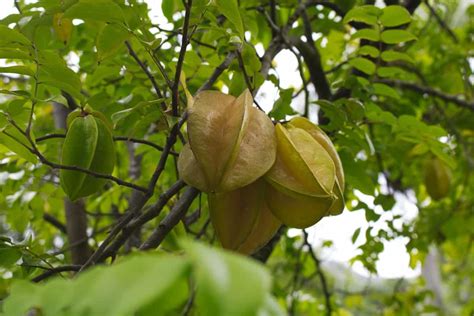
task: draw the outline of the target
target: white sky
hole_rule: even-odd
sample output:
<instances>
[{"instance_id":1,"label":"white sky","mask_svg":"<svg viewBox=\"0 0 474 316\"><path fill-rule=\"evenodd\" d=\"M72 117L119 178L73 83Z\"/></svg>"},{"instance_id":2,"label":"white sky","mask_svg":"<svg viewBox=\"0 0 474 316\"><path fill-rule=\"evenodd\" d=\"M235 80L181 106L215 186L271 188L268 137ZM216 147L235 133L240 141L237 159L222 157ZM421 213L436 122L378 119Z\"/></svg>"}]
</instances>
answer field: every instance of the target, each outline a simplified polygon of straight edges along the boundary
<instances>
[{"instance_id":1,"label":"white sky","mask_svg":"<svg viewBox=\"0 0 474 316\"><path fill-rule=\"evenodd\" d=\"M309 229L310 239L317 249L322 260L332 260L346 263L361 251L356 248L365 242L365 231L368 225L365 219L364 211L349 212L346 209L342 215L324 218L317 224ZM398 238L392 241L384 243L384 248L377 265L378 276L389 278L411 277L419 275L420 271L419 266L414 271L408 266L409 258L405 246L407 240ZM275 59L277 70L283 88L294 87L301 85L301 80L298 74L296 58L288 51L282 51ZM396 205L392 213L402 215L402 220L408 222L416 216L418 211L415 205L404 196L398 195ZM271 83L265 83L257 98L265 110L270 110L274 101L278 98L278 91ZM150 16L156 23L166 23L166 19L161 14L161 0L145 0L151 9ZM13 5L13 0L0 0L0 19L10 14L17 12ZM390 218L390 212L384 214L375 226L376 230L385 228L384 219ZM365 275L369 275L360 262L353 265L355 271ZM362 227L359 237L356 244L352 244L351 238L355 230ZM372 197L358 194L363 201L370 206L373 201ZM334 245L329 248L321 248L322 243L327 240L331 240ZM299 230L291 229L288 234L300 234ZM376 209L382 214L383 210Z\"/></svg>"}]
</instances>

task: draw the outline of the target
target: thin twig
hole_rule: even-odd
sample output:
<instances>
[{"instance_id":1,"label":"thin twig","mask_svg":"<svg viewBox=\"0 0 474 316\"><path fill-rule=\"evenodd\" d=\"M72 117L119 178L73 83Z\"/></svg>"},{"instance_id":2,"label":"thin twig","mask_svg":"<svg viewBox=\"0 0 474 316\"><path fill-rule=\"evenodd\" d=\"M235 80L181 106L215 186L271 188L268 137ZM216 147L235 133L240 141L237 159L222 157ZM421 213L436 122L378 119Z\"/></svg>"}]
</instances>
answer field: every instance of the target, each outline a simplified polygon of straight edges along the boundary
<instances>
[{"instance_id":1,"label":"thin twig","mask_svg":"<svg viewBox=\"0 0 474 316\"><path fill-rule=\"evenodd\" d=\"M82 172L97 178L101 178L113 181L119 185L127 187L143 192L147 192L147 189L129 182L120 179L111 175L95 172L88 169L83 168L75 166L69 166L56 163L50 161L46 159L43 155L37 148L34 142L29 135L18 126L14 120L9 119L9 123L13 126L22 134L27 138L30 143L31 147L26 145L15 137L5 131L3 131L6 135L13 139L28 150L37 157L43 164L47 165L53 169L59 169L75 171Z\"/></svg>"},{"instance_id":2,"label":"thin twig","mask_svg":"<svg viewBox=\"0 0 474 316\"><path fill-rule=\"evenodd\" d=\"M127 46L129 53L141 68L146 75L149 79L155 91L157 96L161 99L163 98L163 94L162 94L154 77L150 72L147 66L142 62L133 49L131 45L128 41L125 41L125 45ZM166 105L163 100L161 103L162 110L166 110Z\"/></svg>"},{"instance_id":3,"label":"thin twig","mask_svg":"<svg viewBox=\"0 0 474 316\"><path fill-rule=\"evenodd\" d=\"M43 214L43 219L55 227L63 233L65 234L67 233L67 229L65 225L55 217L50 214L46 213Z\"/></svg>"},{"instance_id":4,"label":"thin twig","mask_svg":"<svg viewBox=\"0 0 474 316\"><path fill-rule=\"evenodd\" d=\"M75 171L81 172L95 177L109 180L114 182L119 185L131 188L135 190L140 191L145 193L148 191L147 188L128 182L114 176L106 174L95 172L88 169L82 168L81 167L64 165L52 162L48 160L34 147L31 152L36 155L40 160L43 164L47 165L53 169L59 169Z\"/></svg>"},{"instance_id":5,"label":"thin twig","mask_svg":"<svg viewBox=\"0 0 474 316\"><path fill-rule=\"evenodd\" d=\"M175 76L172 89L172 112L173 116L179 116L179 111L178 107L179 103L179 88L180 82L181 72L183 65L187 46L189 42L188 33L189 29L190 15L191 17L192 0L188 0L185 7L186 7L182 36L182 42L180 51L177 62Z\"/></svg>"},{"instance_id":6,"label":"thin twig","mask_svg":"<svg viewBox=\"0 0 474 316\"><path fill-rule=\"evenodd\" d=\"M466 100L462 99L460 95L454 95L448 94L436 89L430 87L418 85L418 84L410 82L394 79L375 79L374 82L383 83L392 86L409 89L417 92L430 95L441 99L445 101L454 103L464 108L474 111L474 102L470 102Z\"/></svg>"},{"instance_id":7,"label":"thin twig","mask_svg":"<svg viewBox=\"0 0 474 316\"><path fill-rule=\"evenodd\" d=\"M212 88L212 85L216 82L218 78L230 65L237 55L237 51L232 51L227 54L227 55L223 61L220 65L216 67L213 73L205 83L199 88L197 92L198 92Z\"/></svg>"},{"instance_id":8,"label":"thin twig","mask_svg":"<svg viewBox=\"0 0 474 316\"><path fill-rule=\"evenodd\" d=\"M168 190L161 194L156 203L154 204L148 209L139 216L132 220L124 227L120 233L108 247L100 257L98 261L103 261L108 257L114 255L126 241L135 231L135 230L154 218L160 215L163 208L167 205L168 201L180 191L186 184L180 180L172 185Z\"/></svg>"},{"instance_id":9,"label":"thin twig","mask_svg":"<svg viewBox=\"0 0 474 316\"><path fill-rule=\"evenodd\" d=\"M309 253L315 264L317 272L318 275L322 286L323 293L324 293L326 309L326 315L330 316L332 314L331 297L331 293L329 289L325 274L323 272L321 268L321 263L319 259L314 252L312 248L312 246L309 242L308 237L308 233L303 228L304 239L304 243L309 249Z\"/></svg>"},{"instance_id":10,"label":"thin twig","mask_svg":"<svg viewBox=\"0 0 474 316\"><path fill-rule=\"evenodd\" d=\"M154 148L158 150L159 151L163 151L163 147L156 144L150 141L145 140L126 136L115 136L113 137L114 141L122 141L143 144ZM49 139L56 138L64 138L67 136L64 134L56 133L51 133L37 138L34 140L38 143ZM179 153L170 150L170 154L174 156L179 156Z\"/></svg>"},{"instance_id":11,"label":"thin twig","mask_svg":"<svg viewBox=\"0 0 474 316\"><path fill-rule=\"evenodd\" d=\"M37 283L54 275L62 272L73 271L79 271L81 267L80 265L66 265L64 266L56 267L52 268L40 267L38 266L37 268L47 269L47 271L33 278L31 281Z\"/></svg>"},{"instance_id":12,"label":"thin twig","mask_svg":"<svg viewBox=\"0 0 474 316\"><path fill-rule=\"evenodd\" d=\"M429 4L429 0L423 0L424 3L428 8L430 12L434 17L440 26L448 35L455 43L458 43L459 41L457 37L454 33L445 22L439 15L433 7Z\"/></svg>"}]
</instances>

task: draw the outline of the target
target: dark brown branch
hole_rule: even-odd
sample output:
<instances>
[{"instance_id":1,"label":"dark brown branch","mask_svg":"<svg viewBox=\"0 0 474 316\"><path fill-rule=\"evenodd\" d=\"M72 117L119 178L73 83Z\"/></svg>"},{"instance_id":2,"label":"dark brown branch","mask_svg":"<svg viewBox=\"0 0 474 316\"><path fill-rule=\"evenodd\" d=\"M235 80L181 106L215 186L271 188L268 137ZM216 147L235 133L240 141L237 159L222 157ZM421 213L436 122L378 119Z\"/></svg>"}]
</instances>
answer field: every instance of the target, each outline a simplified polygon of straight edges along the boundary
<instances>
[{"instance_id":1,"label":"dark brown branch","mask_svg":"<svg viewBox=\"0 0 474 316\"><path fill-rule=\"evenodd\" d=\"M143 207L142 203L141 203L132 209L122 217L99 247L89 258L82 266L79 272L81 272L96 263L105 251L107 246L112 242L115 237L122 229L124 227L131 221L137 212Z\"/></svg>"},{"instance_id":2,"label":"dark brown branch","mask_svg":"<svg viewBox=\"0 0 474 316\"><path fill-rule=\"evenodd\" d=\"M19 14L22 14L22 10L19 3L19 0L14 0L14 5L17 10L18 10Z\"/></svg>"},{"instance_id":3,"label":"dark brown branch","mask_svg":"<svg viewBox=\"0 0 474 316\"><path fill-rule=\"evenodd\" d=\"M377 79L373 82L383 83L389 85L407 89L439 98L445 101L454 103L461 107L474 111L474 102L472 102L462 99L461 96L448 94L436 89L429 87L419 85L415 83L400 80L392 79Z\"/></svg>"},{"instance_id":4,"label":"dark brown branch","mask_svg":"<svg viewBox=\"0 0 474 316\"><path fill-rule=\"evenodd\" d=\"M95 172L88 169L83 168L75 166L68 166L60 164L55 163L48 160L36 149L31 149L32 153L36 155L40 160L43 164L47 165L53 169L59 169L75 171L81 172L99 178L107 179L116 183L119 185L131 188L135 190L140 191L146 193L147 189L138 185L122 180L114 176L106 174L100 173Z\"/></svg>"},{"instance_id":5,"label":"dark brown branch","mask_svg":"<svg viewBox=\"0 0 474 316\"><path fill-rule=\"evenodd\" d=\"M324 72L325 75L329 74L338 70L342 67L348 63L348 61L343 61L332 68Z\"/></svg>"},{"instance_id":6,"label":"dark brown branch","mask_svg":"<svg viewBox=\"0 0 474 316\"><path fill-rule=\"evenodd\" d=\"M153 249L159 246L166 236L179 222L185 215L189 207L193 201L197 197L199 190L190 186L174 206L171 210L169 214L162 220L158 226L152 233L148 239L141 245L140 249L142 250Z\"/></svg>"},{"instance_id":7,"label":"dark brown branch","mask_svg":"<svg viewBox=\"0 0 474 316\"><path fill-rule=\"evenodd\" d=\"M247 87L251 93L253 92L254 88L252 85L251 80L245 68L245 66L243 58L240 52L240 51L237 50L237 55L239 67L241 70L244 77L245 82Z\"/></svg>"},{"instance_id":8,"label":"dark brown branch","mask_svg":"<svg viewBox=\"0 0 474 316\"><path fill-rule=\"evenodd\" d=\"M103 261L108 257L116 254L120 248L126 241L138 228L142 226L149 221L159 216L162 210L167 204L170 199L174 196L186 185L183 181L179 180L169 188L166 192L162 193L157 201L152 206L139 216L131 221L124 227L120 233L114 240L107 248L101 256L98 261Z\"/></svg>"},{"instance_id":9,"label":"dark brown branch","mask_svg":"<svg viewBox=\"0 0 474 316\"><path fill-rule=\"evenodd\" d=\"M125 136L115 136L114 139L114 141L123 141L142 144L147 145L156 149L159 151L163 151L165 149L164 148L150 141L144 140L142 139L132 138ZM179 156L179 153L178 153L174 151L170 150L169 153L170 154L174 156Z\"/></svg>"},{"instance_id":10,"label":"dark brown branch","mask_svg":"<svg viewBox=\"0 0 474 316\"><path fill-rule=\"evenodd\" d=\"M265 245L255 253L251 255L253 258L263 263L265 263L268 259L281 238L286 232L286 226L281 226L277 232L266 245Z\"/></svg>"},{"instance_id":11,"label":"dark brown branch","mask_svg":"<svg viewBox=\"0 0 474 316\"><path fill-rule=\"evenodd\" d=\"M54 275L62 272L73 271L79 271L81 267L80 265L64 265L66 266L54 267L56 268L39 267L37 268L47 269L47 271L33 278L31 281L37 283L46 279Z\"/></svg>"},{"instance_id":12,"label":"dark brown branch","mask_svg":"<svg viewBox=\"0 0 474 316\"><path fill-rule=\"evenodd\" d=\"M240 52L241 51L237 51L238 63L244 77L246 85L251 94L254 95L254 90L255 90L251 82L251 80L245 68L245 66L244 61ZM258 107L256 108L260 109L263 113L264 111L254 98L254 104Z\"/></svg>"},{"instance_id":13,"label":"dark brown branch","mask_svg":"<svg viewBox=\"0 0 474 316\"><path fill-rule=\"evenodd\" d=\"M172 147L175 143L177 139L177 136L181 127L187 119L187 112L185 112L181 118L172 128L168 136L159 161L155 170L152 176L148 186L148 192L147 196L149 199L152 195L157 182L166 165L166 162Z\"/></svg>"},{"instance_id":14,"label":"dark brown branch","mask_svg":"<svg viewBox=\"0 0 474 316\"><path fill-rule=\"evenodd\" d=\"M114 141L122 141L136 143L143 144L154 148L158 150L159 151L163 151L163 147L156 144L150 141L145 140L131 137L123 136L115 136L113 137ZM36 138L35 142L41 142L49 139L56 138L65 138L66 134L54 133L50 133L52 134L47 134L43 136ZM174 151L170 151L170 154L175 156L179 156L179 153L178 153Z\"/></svg>"},{"instance_id":15,"label":"dark brown branch","mask_svg":"<svg viewBox=\"0 0 474 316\"><path fill-rule=\"evenodd\" d=\"M176 67L176 71L172 89L172 112L173 116L179 116L179 111L178 107L179 105L179 92L180 78L185 56L187 46L189 42L188 34L189 30L189 24L191 13L192 4L192 0L188 0L185 6L186 8L182 36L182 42L180 51Z\"/></svg>"},{"instance_id":16,"label":"dark brown branch","mask_svg":"<svg viewBox=\"0 0 474 316\"><path fill-rule=\"evenodd\" d=\"M65 134L57 133L50 133L52 134L47 134L43 136L39 137L38 136L35 140L36 143L44 141L49 139L60 138L65 138L66 135Z\"/></svg>"},{"instance_id":17,"label":"dark brown branch","mask_svg":"<svg viewBox=\"0 0 474 316\"><path fill-rule=\"evenodd\" d=\"M47 213L44 213L43 215L43 219L55 227L63 233L66 234L67 232L66 226L60 221L55 217Z\"/></svg>"},{"instance_id":18,"label":"dark brown branch","mask_svg":"<svg viewBox=\"0 0 474 316\"><path fill-rule=\"evenodd\" d=\"M294 38L290 38L292 44L296 47L303 57L308 68L310 75L311 82L312 82L318 95L319 99L331 99L332 95L329 84L326 77L322 66L321 59L319 52L316 47L304 42L300 39Z\"/></svg>"},{"instance_id":19,"label":"dark brown branch","mask_svg":"<svg viewBox=\"0 0 474 316\"><path fill-rule=\"evenodd\" d=\"M83 168L75 166L68 166L52 162L46 159L43 155L37 148L33 140L17 125L15 121L9 119L9 123L17 129L21 133L26 136L32 147L28 147L28 146L24 144L15 137L4 131L2 132L17 142L28 150L33 154L37 156L40 161L44 164L47 165L53 169L60 169L76 171L85 173L95 177L110 180L120 185L144 192L147 192L147 189L137 185L125 181L111 175L100 173L95 172L88 169Z\"/></svg>"},{"instance_id":20,"label":"dark brown branch","mask_svg":"<svg viewBox=\"0 0 474 316\"><path fill-rule=\"evenodd\" d=\"M197 92L199 92L205 90L211 89L213 84L217 81L218 77L228 68L234 59L237 55L236 51L231 51L233 52L229 52L223 61L220 65L216 67L213 73L205 83L199 88Z\"/></svg>"}]
</instances>

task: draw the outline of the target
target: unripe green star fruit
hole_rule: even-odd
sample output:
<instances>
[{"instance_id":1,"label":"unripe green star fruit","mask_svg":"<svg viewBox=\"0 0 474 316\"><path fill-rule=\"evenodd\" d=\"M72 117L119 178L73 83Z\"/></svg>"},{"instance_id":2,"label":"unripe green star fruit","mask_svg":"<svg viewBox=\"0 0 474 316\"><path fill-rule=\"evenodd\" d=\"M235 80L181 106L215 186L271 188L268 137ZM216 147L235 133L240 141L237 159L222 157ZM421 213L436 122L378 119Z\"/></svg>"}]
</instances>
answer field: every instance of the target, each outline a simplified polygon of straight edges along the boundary
<instances>
[{"instance_id":1,"label":"unripe green star fruit","mask_svg":"<svg viewBox=\"0 0 474 316\"><path fill-rule=\"evenodd\" d=\"M277 148L277 155L275 163L265 176L265 180L269 183L265 194L268 206L275 216L284 224L290 227L305 228L313 225L326 215L339 214L344 208L343 192L344 180L342 165L335 149L328 137L315 125L306 119L302 118L296 118L284 125L278 124L276 128Z\"/></svg>"},{"instance_id":2,"label":"unripe green star fruit","mask_svg":"<svg viewBox=\"0 0 474 316\"><path fill-rule=\"evenodd\" d=\"M193 105L189 110L187 127L189 141L182 150L178 162L178 168L181 178L188 184L195 187L204 192L228 192L245 186L253 182L267 172L274 163L276 152L276 143L273 124L269 118L264 113L253 107L253 100L249 91L245 90L238 98L215 91L203 91L195 97Z\"/></svg>"},{"instance_id":3,"label":"unripe green star fruit","mask_svg":"<svg viewBox=\"0 0 474 316\"><path fill-rule=\"evenodd\" d=\"M96 173L111 175L115 164L115 148L112 133L111 125L103 115L99 112L78 110L71 113L68 118L68 129L62 150L61 165L80 167ZM61 169L60 174L60 180L61 186L68 197L73 201L97 192L102 188L106 181L106 179L96 177L80 171Z\"/></svg>"},{"instance_id":4,"label":"unripe green star fruit","mask_svg":"<svg viewBox=\"0 0 474 316\"><path fill-rule=\"evenodd\" d=\"M261 179L249 185L230 192L216 193L209 193L208 198L211 222L215 230L219 240L224 248L240 252L244 254L250 254L256 251L267 243L273 236L281 225L281 222L271 213L266 204L264 196L266 183Z\"/></svg>"},{"instance_id":5,"label":"unripe green star fruit","mask_svg":"<svg viewBox=\"0 0 474 316\"><path fill-rule=\"evenodd\" d=\"M427 192L433 200L439 200L447 196L449 192L450 188L451 180L451 172L447 165L437 158L433 157L426 162L425 168L424 181Z\"/></svg>"}]
</instances>

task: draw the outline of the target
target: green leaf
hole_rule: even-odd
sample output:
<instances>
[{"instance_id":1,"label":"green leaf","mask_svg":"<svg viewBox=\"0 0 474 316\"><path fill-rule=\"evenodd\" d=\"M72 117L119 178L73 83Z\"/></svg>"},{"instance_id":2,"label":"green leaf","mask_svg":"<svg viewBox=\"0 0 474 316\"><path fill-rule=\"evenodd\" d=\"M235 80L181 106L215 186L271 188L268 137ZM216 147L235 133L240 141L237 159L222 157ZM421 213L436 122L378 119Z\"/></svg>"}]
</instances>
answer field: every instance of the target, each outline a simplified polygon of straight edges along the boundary
<instances>
[{"instance_id":1,"label":"green leaf","mask_svg":"<svg viewBox=\"0 0 474 316\"><path fill-rule=\"evenodd\" d=\"M115 54L119 49L125 47L124 42L126 40L130 37L130 33L119 25L113 24L107 24L102 29L99 34L97 38L97 42L96 47L97 47L98 57L99 61L100 61Z\"/></svg>"},{"instance_id":2,"label":"green leaf","mask_svg":"<svg viewBox=\"0 0 474 316\"><path fill-rule=\"evenodd\" d=\"M360 47L358 51L358 54L361 55L367 55L374 58L378 57L380 53L378 49L376 47L368 45L363 45L365 46Z\"/></svg>"},{"instance_id":3,"label":"green leaf","mask_svg":"<svg viewBox=\"0 0 474 316\"><path fill-rule=\"evenodd\" d=\"M374 222L378 221L378 219L382 216L378 214L373 210L369 208L365 208L365 216L367 221L370 222Z\"/></svg>"},{"instance_id":4,"label":"green leaf","mask_svg":"<svg viewBox=\"0 0 474 316\"><path fill-rule=\"evenodd\" d=\"M238 5L237 0L213 0L218 9L231 23L235 27L241 39L244 39L244 29L242 19L240 15L239 9Z\"/></svg>"},{"instance_id":5,"label":"green leaf","mask_svg":"<svg viewBox=\"0 0 474 316\"><path fill-rule=\"evenodd\" d=\"M325 114L329 119L329 123L324 127L328 130L337 130L341 128L345 123L347 121L347 117L345 112L342 107L335 103L330 102L326 100L320 100L313 102L318 104Z\"/></svg>"},{"instance_id":6,"label":"green leaf","mask_svg":"<svg viewBox=\"0 0 474 316\"><path fill-rule=\"evenodd\" d=\"M363 104L359 101L355 99L343 99L345 100L341 100L345 107L346 112L349 119L355 122L362 120L365 114L365 108Z\"/></svg>"},{"instance_id":7,"label":"green leaf","mask_svg":"<svg viewBox=\"0 0 474 316\"><path fill-rule=\"evenodd\" d=\"M33 58L31 54L27 52L17 49L4 48L0 48L0 58L5 59L16 59L33 60Z\"/></svg>"},{"instance_id":8,"label":"green leaf","mask_svg":"<svg viewBox=\"0 0 474 316\"><path fill-rule=\"evenodd\" d=\"M362 6L359 6L352 9L346 14L344 18L343 23L348 23L352 21L362 22L371 25L376 25L378 18L382 11L378 8L374 6L370 5L366 5Z\"/></svg>"},{"instance_id":9,"label":"green leaf","mask_svg":"<svg viewBox=\"0 0 474 316\"><path fill-rule=\"evenodd\" d=\"M403 70L397 67L379 67L377 70L378 77L379 76L383 78L388 77L393 77L398 76L403 73Z\"/></svg>"},{"instance_id":10,"label":"green leaf","mask_svg":"<svg viewBox=\"0 0 474 316\"><path fill-rule=\"evenodd\" d=\"M385 62L390 62L398 60L406 61L412 63L414 63L414 61L408 54L396 51L391 50L387 50L387 51L382 52L381 56L382 60L387 61Z\"/></svg>"},{"instance_id":11,"label":"green leaf","mask_svg":"<svg viewBox=\"0 0 474 316\"><path fill-rule=\"evenodd\" d=\"M219 250L211 249L200 244L195 244L185 243L184 247L194 262L196 267L196 281L199 286L197 290L196 303L201 315L256 315L261 306L264 306L266 298L270 290L271 281L270 276L263 266L242 256Z\"/></svg>"},{"instance_id":12,"label":"green leaf","mask_svg":"<svg viewBox=\"0 0 474 316\"><path fill-rule=\"evenodd\" d=\"M10 246L7 245L3 243L0 243L0 267L8 269L20 259L22 255L22 253L18 247Z\"/></svg>"},{"instance_id":13,"label":"green leaf","mask_svg":"<svg viewBox=\"0 0 474 316\"><path fill-rule=\"evenodd\" d=\"M374 204L382 206L382 207L384 210L385 211L391 211L394 206L396 202L394 197L392 196L394 195L389 195L379 194L374 200Z\"/></svg>"},{"instance_id":14,"label":"green leaf","mask_svg":"<svg viewBox=\"0 0 474 316\"><path fill-rule=\"evenodd\" d=\"M416 40L417 38L411 33L405 30L387 30L381 33L381 40L386 43L389 44L396 44L409 41Z\"/></svg>"},{"instance_id":15,"label":"green leaf","mask_svg":"<svg viewBox=\"0 0 474 316\"><path fill-rule=\"evenodd\" d=\"M21 97L30 98L30 93L28 91L20 90L0 90L0 94L3 94L17 96Z\"/></svg>"},{"instance_id":16,"label":"green leaf","mask_svg":"<svg viewBox=\"0 0 474 316\"><path fill-rule=\"evenodd\" d=\"M365 29L362 29L354 33L352 36L353 39L362 38L360 39L365 39L376 42L380 40L380 36L378 31L374 29L370 29L369 28Z\"/></svg>"},{"instance_id":17,"label":"green leaf","mask_svg":"<svg viewBox=\"0 0 474 316\"><path fill-rule=\"evenodd\" d=\"M38 308L46 315L134 315L139 309L147 307L154 310L155 315L162 315L171 309L175 309L186 302L186 295L179 301L173 297L177 284L186 285L189 268L189 263L185 258L177 256L149 254L143 254L139 256L134 256L110 267L98 267L91 269L72 280L57 278L44 285L36 285L24 282L15 282L11 290L11 295L5 300L4 311L7 315L24 315L29 308L34 307ZM134 295L123 295L123 290L129 291Z\"/></svg>"},{"instance_id":18,"label":"green leaf","mask_svg":"<svg viewBox=\"0 0 474 316\"><path fill-rule=\"evenodd\" d=\"M370 121L370 122L377 123L383 123L387 124L391 126L396 126L397 122L397 118L391 113L383 110L375 104L370 102L366 105L367 109L366 113L367 117Z\"/></svg>"},{"instance_id":19,"label":"green leaf","mask_svg":"<svg viewBox=\"0 0 474 316\"><path fill-rule=\"evenodd\" d=\"M348 183L353 187L365 194L370 195L374 193L375 187L374 182L367 171L369 168L366 161L354 160L353 156L343 152L339 154L344 167L345 175Z\"/></svg>"},{"instance_id":20,"label":"green leaf","mask_svg":"<svg viewBox=\"0 0 474 316\"><path fill-rule=\"evenodd\" d=\"M397 99L400 98L400 97L397 91L389 86L385 84L379 83L374 83L373 86L374 93L380 95L389 97Z\"/></svg>"},{"instance_id":21,"label":"green leaf","mask_svg":"<svg viewBox=\"0 0 474 316\"><path fill-rule=\"evenodd\" d=\"M369 75L375 74L376 66L371 60L361 57L357 57L350 60L349 63L351 65L355 68Z\"/></svg>"},{"instance_id":22,"label":"green leaf","mask_svg":"<svg viewBox=\"0 0 474 316\"><path fill-rule=\"evenodd\" d=\"M174 8L175 1L173 0L162 0L162 6L161 4L162 11L164 15L170 23L172 21L172 17L174 12L176 12L175 7Z\"/></svg>"},{"instance_id":23,"label":"green leaf","mask_svg":"<svg viewBox=\"0 0 474 316\"><path fill-rule=\"evenodd\" d=\"M112 120L115 126L126 131L124 133L128 136L143 136L149 128L150 124L155 123L161 119L164 119L163 111L159 105L165 99L158 99L151 101L146 101L140 102L133 107L123 110L117 112L112 115Z\"/></svg>"},{"instance_id":24,"label":"green leaf","mask_svg":"<svg viewBox=\"0 0 474 316\"><path fill-rule=\"evenodd\" d=\"M8 67L0 67L0 73L13 73L17 74L30 76L34 76L34 71L29 68L30 67L24 66L10 66Z\"/></svg>"},{"instance_id":25,"label":"green leaf","mask_svg":"<svg viewBox=\"0 0 474 316\"><path fill-rule=\"evenodd\" d=\"M31 45L31 43L28 38L27 38L22 34L16 30L8 28L8 27L4 25L0 25L0 43L9 43L7 42L14 43L18 43L29 46Z\"/></svg>"},{"instance_id":26,"label":"green leaf","mask_svg":"<svg viewBox=\"0 0 474 316\"><path fill-rule=\"evenodd\" d=\"M282 89L279 91L280 95L279 99L276 101L272 109L268 115L276 120L281 120L285 119L287 115L293 115L296 113L295 112L291 106L291 102L294 89L290 88L291 89Z\"/></svg>"},{"instance_id":27,"label":"green leaf","mask_svg":"<svg viewBox=\"0 0 474 316\"><path fill-rule=\"evenodd\" d=\"M352 240L351 238L353 244L354 244L358 237L360 233L361 229L360 226L359 228L357 228L354 232L352 236Z\"/></svg>"},{"instance_id":28,"label":"green leaf","mask_svg":"<svg viewBox=\"0 0 474 316\"><path fill-rule=\"evenodd\" d=\"M0 144L4 146L20 157L32 163L37 163L37 157L28 150L25 146L28 146L28 142L25 136L15 129L13 128L7 128L6 130L0 133Z\"/></svg>"},{"instance_id":29,"label":"green leaf","mask_svg":"<svg viewBox=\"0 0 474 316\"><path fill-rule=\"evenodd\" d=\"M81 89L82 85L79 76L75 72L68 68L65 61L56 53L52 51L41 51L39 58L40 62L39 83L50 85L59 89L67 92L80 100L84 98L81 93Z\"/></svg>"},{"instance_id":30,"label":"green leaf","mask_svg":"<svg viewBox=\"0 0 474 316\"><path fill-rule=\"evenodd\" d=\"M411 22L411 18L410 14L407 9L401 6L397 5L391 5L386 7L382 10L382 14L380 18L380 21L384 27L393 27L405 24Z\"/></svg>"},{"instance_id":31,"label":"green leaf","mask_svg":"<svg viewBox=\"0 0 474 316\"><path fill-rule=\"evenodd\" d=\"M85 20L94 20L106 22L125 22L124 14L122 10L119 5L114 2L110 0L81 0L70 7L64 14L64 18L75 18Z\"/></svg>"}]
</instances>

